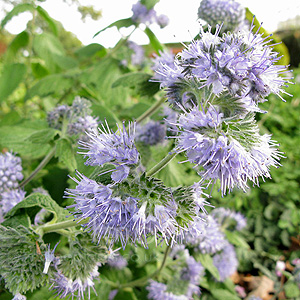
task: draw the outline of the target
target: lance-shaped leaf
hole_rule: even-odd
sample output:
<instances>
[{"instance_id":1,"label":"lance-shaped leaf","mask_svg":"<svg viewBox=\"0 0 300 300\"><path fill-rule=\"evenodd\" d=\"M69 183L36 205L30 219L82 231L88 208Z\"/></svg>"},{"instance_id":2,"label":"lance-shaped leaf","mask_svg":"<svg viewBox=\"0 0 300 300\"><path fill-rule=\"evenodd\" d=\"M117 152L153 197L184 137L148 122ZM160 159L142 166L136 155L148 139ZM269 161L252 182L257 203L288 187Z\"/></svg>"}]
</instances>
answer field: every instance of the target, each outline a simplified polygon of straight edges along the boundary
<instances>
[{"instance_id":1,"label":"lance-shaped leaf","mask_svg":"<svg viewBox=\"0 0 300 300\"><path fill-rule=\"evenodd\" d=\"M135 24L131 18L126 18L128 19L122 19L112 23L99 31L95 34L94 35L93 37L95 37L101 33L102 32L109 28L116 27L118 28L116 29L119 29L123 27L129 27L133 25L135 25Z\"/></svg>"}]
</instances>

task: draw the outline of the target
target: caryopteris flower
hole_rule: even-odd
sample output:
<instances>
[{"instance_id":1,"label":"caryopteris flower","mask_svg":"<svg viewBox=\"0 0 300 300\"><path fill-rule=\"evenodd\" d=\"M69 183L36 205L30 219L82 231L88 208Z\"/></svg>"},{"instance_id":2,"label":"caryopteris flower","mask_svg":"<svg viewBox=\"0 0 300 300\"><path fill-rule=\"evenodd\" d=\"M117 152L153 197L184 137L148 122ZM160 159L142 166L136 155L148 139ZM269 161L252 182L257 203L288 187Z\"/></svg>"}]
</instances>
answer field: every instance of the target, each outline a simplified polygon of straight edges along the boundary
<instances>
[{"instance_id":1,"label":"caryopteris flower","mask_svg":"<svg viewBox=\"0 0 300 300\"><path fill-rule=\"evenodd\" d=\"M134 133L135 129L133 126L133 133L125 128L125 124L123 124L123 128L118 127L116 132L111 131L106 123L107 127L98 128L98 132L94 131L87 132L88 141L79 141L80 148L87 151L79 153L84 154L87 159L85 163L86 165L97 166L102 166L107 163L109 163L115 166L115 168L112 173L112 179L116 182L120 182L127 178L130 170L130 166L133 166L137 164L139 160L139 154L134 144Z\"/></svg>"},{"instance_id":2,"label":"caryopteris flower","mask_svg":"<svg viewBox=\"0 0 300 300\"><path fill-rule=\"evenodd\" d=\"M46 252L45 253L45 263L43 273L46 274L48 273L48 269L49 269L51 263L55 260L55 256L54 253L56 248L58 244L58 242L54 247L52 251L50 248L50 244L48 244L48 248Z\"/></svg>"},{"instance_id":3,"label":"caryopteris flower","mask_svg":"<svg viewBox=\"0 0 300 300\"><path fill-rule=\"evenodd\" d=\"M225 247L226 243L225 237L223 233L221 232L219 224L209 215L207 216L202 213L202 218L205 219L206 217L206 223L202 221L199 221L192 224L189 229L189 234L186 235L185 240L187 244L192 247L196 251L206 254L206 253L213 254L221 250Z\"/></svg>"},{"instance_id":4,"label":"caryopteris flower","mask_svg":"<svg viewBox=\"0 0 300 300\"><path fill-rule=\"evenodd\" d=\"M212 210L211 214L218 223L222 226L226 226L227 228L239 231L243 229L247 224L247 220L244 215L243 215L239 212L237 212L233 211L228 208L226 208L221 207L213 210Z\"/></svg>"},{"instance_id":5,"label":"caryopteris flower","mask_svg":"<svg viewBox=\"0 0 300 300\"><path fill-rule=\"evenodd\" d=\"M239 3L233 0L203 0L200 2L200 6L198 10L198 17L205 21L212 26L216 26L218 24L223 24L223 31L235 31L239 30L242 25L244 24L245 20L245 8Z\"/></svg>"},{"instance_id":6,"label":"caryopteris flower","mask_svg":"<svg viewBox=\"0 0 300 300\"><path fill-rule=\"evenodd\" d=\"M225 246L220 253L215 254L213 257L213 261L214 265L218 270L220 277L219 281L223 282L224 281L236 271L238 266L238 261L237 259L235 250L233 246L227 242Z\"/></svg>"},{"instance_id":7,"label":"caryopteris flower","mask_svg":"<svg viewBox=\"0 0 300 300\"><path fill-rule=\"evenodd\" d=\"M132 41L128 41L128 46L133 52L131 56L131 63L133 66L137 66L142 65L145 59L145 52L142 46Z\"/></svg>"},{"instance_id":8,"label":"caryopteris flower","mask_svg":"<svg viewBox=\"0 0 300 300\"><path fill-rule=\"evenodd\" d=\"M107 264L111 267L119 270L124 269L128 264L127 260L121 255L119 254L113 256L108 258Z\"/></svg>"},{"instance_id":9,"label":"caryopteris flower","mask_svg":"<svg viewBox=\"0 0 300 300\"><path fill-rule=\"evenodd\" d=\"M132 19L134 22L140 23L149 24L153 23L156 19L156 13L154 9L153 8L148 10L147 7L140 2L138 1L137 3L132 6L132 10L133 14Z\"/></svg>"},{"instance_id":10,"label":"caryopteris flower","mask_svg":"<svg viewBox=\"0 0 300 300\"><path fill-rule=\"evenodd\" d=\"M150 121L143 125L138 124L136 128L135 141L143 143L147 145L155 145L161 143L165 140L166 134L166 125L162 124L158 121L156 121L150 120Z\"/></svg>"},{"instance_id":11,"label":"caryopteris flower","mask_svg":"<svg viewBox=\"0 0 300 300\"><path fill-rule=\"evenodd\" d=\"M18 187L19 183L23 178L22 171L21 158L16 156L13 153L9 152L3 153L5 154L0 153L0 193L6 190L14 189Z\"/></svg>"},{"instance_id":12,"label":"caryopteris flower","mask_svg":"<svg viewBox=\"0 0 300 300\"><path fill-rule=\"evenodd\" d=\"M110 246L119 241L124 248L128 242L135 244L138 242L147 248L147 240L148 236L154 236L158 242L164 241L168 244L173 244L178 240L182 240L184 233L192 219L197 219L196 210L191 193L188 189L179 188L172 191L166 187L159 181L153 178L148 178L143 175L139 178L134 179L130 177L121 183L104 185L77 173L79 179L72 178L77 184L76 189L69 189L66 193L66 197L74 197L75 203L68 208L74 208L73 215L80 220L89 218L84 227L91 231L95 240L100 241L103 237ZM185 219L182 211L190 215L190 219Z\"/></svg>"}]
</instances>

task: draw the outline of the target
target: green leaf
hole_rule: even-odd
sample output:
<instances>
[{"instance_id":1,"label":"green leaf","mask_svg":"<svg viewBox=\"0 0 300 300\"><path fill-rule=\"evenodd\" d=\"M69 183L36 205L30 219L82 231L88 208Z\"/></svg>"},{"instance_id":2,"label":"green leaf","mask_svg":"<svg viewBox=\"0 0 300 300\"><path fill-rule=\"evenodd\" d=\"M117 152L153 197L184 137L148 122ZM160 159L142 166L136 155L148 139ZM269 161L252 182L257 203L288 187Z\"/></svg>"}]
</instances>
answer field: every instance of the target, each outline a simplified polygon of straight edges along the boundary
<instances>
[{"instance_id":1,"label":"green leaf","mask_svg":"<svg viewBox=\"0 0 300 300\"><path fill-rule=\"evenodd\" d=\"M72 78L62 74L55 74L44 77L40 80L31 88L30 88L25 97L25 100L32 98L32 97L37 96L44 97L52 94L56 94L60 92L65 91L69 89L73 86L73 82L74 80Z\"/></svg>"},{"instance_id":2,"label":"green leaf","mask_svg":"<svg viewBox=\"0 0 300 300\"><path fill-rule=\"evenodd\" d=\"M23 213L10 218L8 218L6 214L5 219L1 224L2 225L6 227L11 227L16 228L20 225L21 225L25 227L30 227L31 225L31 221L27 213Z\"/></svg>"},{"instance_id":3,"label":"green leaf","mask_svg":"<svg viewBox=\"0 0 300 300\"><path fill-rule=\"evenodd\" d=\"M56 152L55 156L58 157L59 161L63 163L67 166L70 171L74 171L77 167L77 163L75 157L74 151L71 143L66 139L62 138L63 139L59 139L56 144Z\"/></svg>"},{"instance_id":4,"label":"green leaf","mask_svg":"<svg viewBox=\"0 0 300 300\"><path fill-rule=\"evenodd\" d=\"M12 64L9 64L4 66L2 71L2 75L0 77L0 102L5 100L18 86L22 81L26 73L26 67L24 64L20 63L16 63Z\"/></svg>"},{"instance_id":5,"label":"green leaf","mask_svg":"<svg viewBox=\"0 0 300 300\"><path fill-rule=\"evenodd\" d=\"M77 61L72 58L66 55L65 51L62 44L57 37L49 33L45 32L41 34L34 37L33 44L33 48L37 55L45 61L47 68L53 72L55 72L57 68L60 69L68 69L73 68L77 66Z\"/></svg>"},{"instance_id":6,"label":"green leaf","mask_svg":"<svg viewBox=\"0 0 300 300\"><path fill-rule=\"evenodd\" d=\"M27 138L30 142L40 144L47 143L53 139L59 132L58 130L51 128L47 128L49 129L45 129L37 131Z\"/></svg>"},{"instance_id":7,"label":"green leaf","mask_svg":"<svg viewBox=\"0 0 300 300\"><path fill-rule=\"evenodd\" d=\"M18 15L23 12L28 11L34 11L35 9L35 8L32 4L28 3L23 3L16 5L5 17L2 21L1 24L2 29L13 17Z\"/></svg>"},{"instance_id":8,"label":"green leaf","mask_svg":"<svg viewBox=\"0 0 300 300\"><path fill-rule=\"evenodd\" d=\"M27 46L29 42L29 35L27 31L22 31L22 32L15 36L15 37L12 41L8 47L6 51L5 58L6 62L11 61L14 59L18 51L23 48Z\"/></svg>"},{"instance_id":9,"label":"green leaf","mask_svg":"<svg viewBox=\"0 0 300 300\"><path fill-rule=\"evenodd\" d=\"M30 158L35 159L39 158L47 154L50 150L50 146L46 144L34 144L27 140L27 138L37 131L36 129L27 127L23 124L18 124L18 126L4 126L0 128L0 146L3 148L7 148L23 156L26 156Z\"/></svg>"},{"instance_id":10,"label":"green leaf","mask_svg":"<svg viewBox=\"0 0 300 300\"><path fill-rule=\"evenodd\" d=\"M201 263L205 269L207 269L218 281L220 278L220 276L217 268L214 266L212 257L208 254L206 254L198 253L196 257Z\"/></svg>"},{"instance_id":11,"label":"green leaf","mask_svg":"<svg viewBox=\"0 0 300 300\"><path fill-rule=\"evenodd\" d=\"M150 28L146 27L144 31L148 37L150 41L151 46L152 46L157 53L160 53L158 52L163 51L164 47L163 46L159 41L155 35L151 30Z\"/></svg>"},{"instance_id":12,"label":"green leaf","mask_svg":"<svg viewBox=\"0 0 300 300\"><path fill-rule=\"evenodd\" d=\"M133 25L135 25L135 24L132 20L132 18L128 18L126 19L122 19L112 23L106 27L102 29L95 34L94 35L93 37L95 37L101 33L102 32L109 28L116 27L118 28L116 29L119 29L123 27L129 27Z\"/></svg>"},{"instance_id":13,"label":"green leaf","mask_svg":"<svg viewBox=\"0 0 300 300\"><path fill-rule=\"evenodd\" d=\"M298 283L296 283L289 281L284 285L284 290L287 298L293 298L293 299L300 296L300 290L297 284Z\"/></svg>"},{"instance_id":14,"label":"green leaf","mask_svg":"<svg viewBox=\"0 0 300 300\"><path fill-rule=\"evenodd\" d=\"M227 290L223 289L212 289L210 291L214 298L218 300L240 300L240 298L236 295Z\"/></svg>"},{"instance_id":15,"label":"green leaf","mask_svg":"<svg viewBox=\"0 0 300 300\"><path fill-rule=\"evenodd\" d=\"M73 53L81 60L82 60L90 58L95 55L102 57L105 56L106 52L106 50L102 45L94 43L92 43L77 50Z\"/></svg>"},{"instance_id":16,"label":"green leaf","mask_svg":"<svg viewBox=\"0 0 300 300\"><path fill-rule=\"evenodd\" d=\"M19 122L20 122L21 118L20 114L17 111L13 110L7 114L3 115L0 121L0 127L3 126L15 125L16 124Z\"/></svg>"},{"instance_id":17,"label":"green leaf","mask_svg":"<svg viewBox=\"0 0 300 300\"><path fill-rule=\"evenodd\" d=\"M134 89L139 96L148 96L148 97L152 96L157 93L160 89L160 84L157 82L151 82L152 75L146 73L138 72L134 72L136 73L132 73L126 74L117 79L112 85L112 89L113 88L120 86L127 87Z\"/></svg>"},{"instance_id":18,"label":"green leaf","mask_svg":"<svg viewBox=\"0 0 300 300\"><path fill-rule=\"evenodd\" d=\"M33 193L20 202L9 211L5 216L10 218L20 213L20 210L23 209L37 207L43 208L52 213L53 213L54 217L52 221L56 222L57 221L64 221L69 213L62 207L57 204L50 196L39 193Z\"/></svg>"},{"instance_id":19,"label":"green leaf","mask_svg":"<svg viewBox=\"0 0 300 300\"><path fill-rule=\"evenodd\" d=\"M160 0L141 0L140 2L149 10L153 8L159 1Z\"/></svg>"},{"instance_id":20,"label":"green leaf","mask_svg":"<svg viewBox=\"0 0 300 300\"><path fill-rule=\"evenodd\" d=\"M36 9L39 14L47 23L49 27L55 36L58 36L58 30L55 22L44 9L40 6L39 5Z\"/></svg>"},{"instance_id":21,"label":"green leaf","mask_svg":"<svg viewBox=\"0 0 300 300\"><path fill-rule=\"evenodd\" d=\"M238 247L243 247L241 248L249 249L250 247L243 237L236 231L231 231L225 230L225 233L227 238L230 243Z\"/></svg>"},{"instance_id":22,"label":"green leaf","mask_svg":"<svg viewBox=\"0 0 300 300\"><path fill-rule=\"evenodd\" d=\"M38 62L32 62L31 65L32 72L35 77L35 78L39 79L44 77L48 75L49 75L49 70L40 63Z\"/></svg>"}]
</instances>

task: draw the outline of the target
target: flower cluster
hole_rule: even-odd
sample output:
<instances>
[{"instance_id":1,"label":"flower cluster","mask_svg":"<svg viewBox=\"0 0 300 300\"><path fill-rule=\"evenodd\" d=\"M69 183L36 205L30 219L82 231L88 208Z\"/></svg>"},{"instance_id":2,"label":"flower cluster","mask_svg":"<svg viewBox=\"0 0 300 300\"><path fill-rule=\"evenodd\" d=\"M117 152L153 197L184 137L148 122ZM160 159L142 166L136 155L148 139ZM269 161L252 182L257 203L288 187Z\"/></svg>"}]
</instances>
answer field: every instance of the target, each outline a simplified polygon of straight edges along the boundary
<instances>
[{"instance_id":1,"label":"flower cluster","mask_svg":"<svg viewBox=\"0 0 300 300\"><path fill-rule=\"evenodd\" d=\"M213 26L219 24L223 24L222 31L236 31L241 29L245 24L245 8L239 3L233 0L203 0L200 2L200 6L198 10L198 17L205 21L209 24Z\"/></svg>"},{"instance_id":2,"label":"flower cluster","mask_svg":"<svg viewBox=\"0 0 300 300\"><path fill-rule=\"evenodd\" d=\"M138 66L142 65L143 62L145 58L145 52L143 47L132 41L128 41L127 44L129 48L130 49L131 49L133 53L131 55L131 64L134 66Z\"/></svg>"},{"instance_id":3,"label":"flower cluster","mask_svg":"<svg viewBox=\"0 0 300 300\"><path fill-rule=\"evenodd\" d=\"M175 152L185 152L189 161L194 164L199 173L202 177L201 182L206 181L210 183L220 182L222 195L236 187L240 188L245 191L248 187L247 182L251 181L255 186L259 184L258 178L270 178L269 168L273 166L277 167L282 154L277 149L278 144L272 140L270 135L260 135L253 113L261 111L258 106L270 93L274 93L281 97L280 93L285 93L282 87L289 83L288 79L280 75L287 69L283 66L274 64L279 59L269 46L268 41L259 34L250 32L236 33L227 33L219 36L220 26L213 35L209 26L208 31L201 30L199 39L194 41L189 45L171 61L170 57L165 54L155 60L156 73L153 80L161 82L161 87L166 88L168 101L181 113L178 120L169 122L177 133L175 137L177 144Z\"/></svg>"},{"instance_id":4,"label":"flower cluster","mask_svg":"<svg viewBox=\"0 0 300 300\"><path fill-rule=\"evenodd\" d=\"M247 221L244 215L243 215L239 212L235 212L227 208L220 207L213 210L211 214L214 218L221 226L225 226L230 229L239 231L246 227L247 223ZM235 224L232 224L232 220L233 222Z\"/></svg>"},{"instance_id":5,"label":"flower cluster","mask_svg":"<svg viewBox=\"0 0 300 300\"><path fill-rule=\"evenodd\" d=\"M190 217L198 220L192 198L189 191L182 188L172 191L164 186L161 182L153 178L149 178L143 175L135 179L131 177L116 184L103 185L77 172L78 179L72 178L77 184L76 189L68 189L65 196L74 198L75 203L68 208L75 208L73 215L80 220L89 218L84 226L91 231L95 239L99 241L103 238L106 240L110 247L117 242L120 242L124 249L128 242L135 244L138 242L147 248L147 236L154 236L159 243L164 240L168 245L182 240L190 220L180 220L180 209L184 209L188 206ZM182 200L185 199L184 204ZM180 205L185 206L181 208Z\"/></svg>"},{"instance_id":6,"label":"flower cluster","mask_svg":"<svg viewBox=\"0 0 300 300\"><path fill-rule=\"evenodd\" d=\"M161 123L158 121L156 121L151 120L145 124L141 125L138 124L136 130L135 141L143 143L147 145L156 145L161 143L165 140L166 134L166 125Z\"/></svg>"},{"instance_id":7,"label":"flower cluster","mask_svg":"<svg viewBox=\"0 0 300 300\"><path fill-rule=\"evenodd\" d=\"M132 6L132 11L133 13L132 20L137 23L151 24L155 22L162 28L166 27L168 25L169 21L168 17L165 15L157 15L155 10L152 8L148 9L147 6L138 1L137 3Z\"/></svg>"},{"instance_id":8,"label":"flower cluster","mask_svg":"<svg viewBox=\"0 0 300 300\"><path fill-rule=\"evenodd\" d=\"M116 182L121 182L128 177L130 170L130 166L134 167L139 161L139 154L134 143L135 124L134 126L129 125L129 131L126 128L124 123L122 128L118 127L116 132L111 131L107 124L106 128L104 125L96 131L87 132L88 141L79 141L80 149L88 151L79 153L84 154L87 159L85 164L93 166L102 166L108 163L115 166L115 168L112 172L111 178ZM133 134L130 130L130 127L133 127Z\"/></svg>"},{"instance_id":9,"label":"flower cluster","mask_svg":"<svg viewBox=\"0 0 300 300\"><path fill-rule=\"evenodd\" d=\"M238 261L237 259L235 250L233 246L227 242L225 246L220 253L215 254L213 257L213 262L214 266L218 269L219 275L220 276L219 281L222 282L224 281L236 271L238 266Z\"/></svg>"},{"instance_id":10,"label":"flower cluster","mask_svg":"<svg viewBox=\"0 0 300 300\"><path fill-rule=\"evenodd\" d=\"M214 254L224 248L226 244L225 234L221 230L219 225L214 218L210 215L207 216L201 213L201 217L206 220L206 223L202 221L199 221L192 223L189 229L189 234L187 234L185 238L185 242L188 246L193 248L195 252L196 251L200 252L204 254L208 253L209 254Z\"/></svg>"},{"instance_id":11,"label":"flower cluster","mask_svg":"<svg viewBox=\"0 0 300 300\"><path fill-rule=\"evenodd\" d=\"M97 118L95 118L90 115L91 111L90 108L91 104L88 100L78 97L76 97L73 102L72 106L62 105L58 106L53 110L48 113L47 118L48 123L50 127L60 130L64 130L70 135L79 135L83 136L86 131L96 131L98 124Z\"/></svg>"},{"instance_id":12,"label":"flower cluster","mask_svg":"<svg viewBox=\"0 0 300 300\"><path fill-rule=\"evenodd\" d=\"M22 170L21 159L10 152L5 153L0 155L0 224L3 220L3 216L9 211L17 204L22 201L25 197L26 192L19 188L18 189L19 183L23 178Z\"/></svg>"},{"instance_id":13,"label":"flower cluster","mask_svg":"<svg viewBox=\"0 0 300 300\"><path fill-rule=\"evenodd\" d=\"M10 152L7 152L3 154L0 154L0 192L11 189L15 189L18 187L19 183L23 178L22 170L21 159Z\"/></svg>"}]
</instances>

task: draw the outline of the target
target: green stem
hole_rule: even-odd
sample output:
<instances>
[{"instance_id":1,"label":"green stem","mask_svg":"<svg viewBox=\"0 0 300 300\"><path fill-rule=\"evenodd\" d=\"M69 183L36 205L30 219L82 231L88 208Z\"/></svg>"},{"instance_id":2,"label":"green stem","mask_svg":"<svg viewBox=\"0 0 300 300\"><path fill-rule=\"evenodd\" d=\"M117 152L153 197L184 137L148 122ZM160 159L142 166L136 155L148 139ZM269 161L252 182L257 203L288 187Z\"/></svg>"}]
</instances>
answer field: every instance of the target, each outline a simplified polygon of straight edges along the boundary
<instances>
[{"instance_id":1,"label":"green stem","mask_svg":"<svg viewBox=\"0 0 300 300\"><path fill-rule=\"evenodd\" d=\"M148 281L150 279L154 277L159 275L162 270L165 266L168 255L171 248L171 245L169 244L166 249L163 260L159 268L151 274L147 276L141 278L127 283L126 284L122 284L117 287L120 289L122 289L130 287L137 287L144 286Z\"/></svg>"},{"instance_id":2,"label":"green stem","mask_svg":"<svg viewBox=\"0 0 300 300\"><path fill-rule=\"evenodd\" d=\"M159 172L162 169L178 154L174 152L175 153L169 154L164 158L157 164L151 169L146 173L146 176L152 176Z\"/></svg>"},{"instance_id":3,"label":"green stem","mask_svg":"<svg viewBox=\"0 0 300 300\"><path fill-rule=\"evenodd\" d=\"M66 221L59 222L54 224L46 224L38 227L36 230L42 234L40 235L42 235L49 232L58 232L63 229L69 228L87 223L87 222L89 219L88 218L80 221L74 220L74 219Z\"/></svg>"},{"instance_id":4,"label":"green stem","mask_svg":"<svg viewBox=\"0 0 300 300\"><path fill-rule=\"evenodd\" d=\"M30 174L28 178L27 178L23 181L20 183L19 188L22 188L31 181L40 170L43 169L52 158L54 156L56 148L54 146L51 150L40 163L34 171Z\"/></svg>"},{"instance_id":5,"label":"green stem","mask_svg":"<svg viewBox=\"0 0 300 300\"><path fill-rule=\"evenodd\" d=\"M139 123L141 122L148 117L149 117L158 110L161 105L166 101L164 100L166 99L162 98L160 99L156 102L146 111L139 117L136 120L137 123Z\"/></svg>"}]
</instances>

